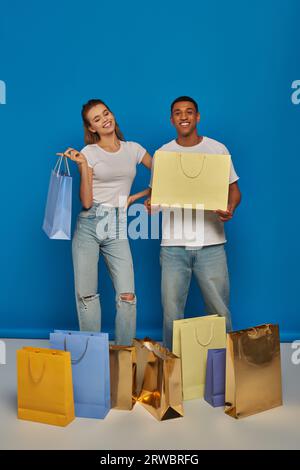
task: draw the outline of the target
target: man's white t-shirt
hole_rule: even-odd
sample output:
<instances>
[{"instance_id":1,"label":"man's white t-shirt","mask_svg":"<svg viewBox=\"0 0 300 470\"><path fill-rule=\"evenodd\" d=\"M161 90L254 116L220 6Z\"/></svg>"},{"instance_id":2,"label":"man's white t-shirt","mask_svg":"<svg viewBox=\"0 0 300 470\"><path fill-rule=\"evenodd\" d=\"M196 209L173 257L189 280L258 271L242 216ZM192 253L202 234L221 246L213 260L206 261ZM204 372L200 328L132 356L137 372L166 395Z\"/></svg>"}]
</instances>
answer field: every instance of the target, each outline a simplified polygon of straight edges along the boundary
<instances>
[{"instance_id":1,"label":"man's white t-shirt","mask_svg":"<svg viewBox=\"0 0 300 470\"><path fill-rule=\"evenodd\" d=\"M109 152L103 149L97 144L91 144L84 147L81 151L86 158L89 167L93 169L93 202L100 203L106 206L121 207L125 205L131 189L132 183L135 177L137 164L141 163L146 151L140 144L128 141L120 141L120 149L115 152Z\"/></svg>"},{"instance_id":2,"label":"man's white t-shirt","mask_svg":"<svg viewBox=\"0 0 300 470\"><path fill-rule=\"evenodd\" d=\"M174 223L174 217L170 218L168 210L162 208L162 237L161 246L185 246L187 249L198 248L211 245L222 244L226 242L224 228L224 223L219 220L217 215L212 211L204 211L204 240L200 245L195 228L196 210L191 210L191 217L183 218L184 232L182 229L180 233L176 233L176 227ZM174 140L162 146L159 150L173 152L187 152L211 154L222 154L229 155L228 149L222 143L204 136L203 140L197 145L189 147L181 146ZM236 173L233 165L231 161L229 184L236 182L239 178ZM150 188L152 187L153 171L155 163L155 158L152 165ZM171 211L176 213L182 217L182 209L178 208ZM201 214L203 218L203 210Z\"/></svg>"}]
</instances>

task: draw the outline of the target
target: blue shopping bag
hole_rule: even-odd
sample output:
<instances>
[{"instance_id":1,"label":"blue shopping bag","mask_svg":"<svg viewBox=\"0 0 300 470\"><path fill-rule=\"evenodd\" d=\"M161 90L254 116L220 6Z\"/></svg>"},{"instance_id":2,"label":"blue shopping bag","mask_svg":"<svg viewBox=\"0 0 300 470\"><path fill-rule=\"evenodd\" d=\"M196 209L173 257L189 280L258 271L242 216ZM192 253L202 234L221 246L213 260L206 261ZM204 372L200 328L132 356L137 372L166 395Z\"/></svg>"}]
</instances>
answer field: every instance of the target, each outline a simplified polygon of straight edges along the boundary
<instances>
[{"instance_id":1,"label":"blue shopping bag","mask_svg":"<svg viewBox=\"0 0 300 470\"><path fill-rule=\"evenodd\" d=\"M52 349L57 349L71 352L73 384L75 408L75 416L80 417L104 419L110 408L110 381L109 358L109 342L107 333L102 333L71 331L56 330L50 336L50 344Z\"/></svg>"},{"instance_id":2,"label":"blue shopping bag","mask_svg":"<svg viewBox=\"0 0 300 470\"><path fill-rule=\"evenodd\" d=\"M46 205L43 224L43 229L50 239L63 239L70 240L71 236L71 223L72 201L72 178L70 174L67 157L60 156L55 167L51 172ZM61 173L61 166L62 160L64 160L65 168L65 172Z\"/></svg>"},{"instance_id":3,"label":"blue shopping bag","mask_svg":"<svg viewBox=\"0 0 300 470\"><path fill-rule=\"evenodd\" d=\"M218 407L225 406L225 380L226 358L226 349L209 349L208 352L207 361L206 378L204 399L210 404L214 407Z\"/></svg>"}]
</instances>

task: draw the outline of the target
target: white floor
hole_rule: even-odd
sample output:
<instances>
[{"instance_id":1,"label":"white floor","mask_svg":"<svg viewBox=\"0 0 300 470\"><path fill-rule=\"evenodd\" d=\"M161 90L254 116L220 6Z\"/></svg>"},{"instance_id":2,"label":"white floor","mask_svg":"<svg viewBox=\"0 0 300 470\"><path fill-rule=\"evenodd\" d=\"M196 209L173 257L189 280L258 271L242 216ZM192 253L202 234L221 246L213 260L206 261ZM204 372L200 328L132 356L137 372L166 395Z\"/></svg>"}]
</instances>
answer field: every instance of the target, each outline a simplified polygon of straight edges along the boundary
<instances>
[{"instance_id":1,"label":"white floor","mask_svg":"<svg viewBox=\"0 0 300 470\"><path fill-rule=\"evenodd\" d=\"M0 365L0 449L92 449L96 450L169 449L193 450L212 449L300 449L300 366L293 365L291 361L292 350L290 344L282 344L282 358L284 405L285 406L240 420L235 420L224 414L222 408L214 409L201 399L184 403L185 414L184 418L162 422L158 422L138 404L132 412L111 410L105 420L75 419L67 428L62 428L18 420L16 413L16 349L28 345L48 347L48 342L39 340L4 340L7 348L7 365Z\"/></svg>"}]
</instances>

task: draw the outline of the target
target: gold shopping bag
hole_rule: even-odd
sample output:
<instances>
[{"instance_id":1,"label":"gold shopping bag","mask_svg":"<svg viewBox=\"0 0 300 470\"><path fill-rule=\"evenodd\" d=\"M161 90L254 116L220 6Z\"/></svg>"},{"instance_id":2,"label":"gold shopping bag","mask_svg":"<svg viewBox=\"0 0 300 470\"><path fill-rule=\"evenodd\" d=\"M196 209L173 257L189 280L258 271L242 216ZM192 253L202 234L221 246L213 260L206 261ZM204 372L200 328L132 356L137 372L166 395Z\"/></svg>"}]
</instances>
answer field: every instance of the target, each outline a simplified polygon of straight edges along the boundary
<instances>
[{"instance_id":1,"label":"gold shopping bag","mask_svg":"<svg viewBox=\"0 0 300 470\"><path fill-rule=\"evenodd\" d=\"M173 353L180 355L182 364L183 400L189 400L204 397L207 359L208 349L221 349L226 347L226 321L224 316L213 315L173 321Z\"/></svg>"},{"instance_id":2,"label":"gold shopping bag","mask_svg":"<svg viewBox=\"0 0 300 470\"><path fill-rule=\"evenodd\" d=\"M135 387L136 368L135 349L134 347L118 346L113 345L109 347L110 361L110 379L111 401L111 408L122 410L131 410L135 403L134 395Z\"/></svg>"},{"instance_id":3,"label":"gold shopping bag","mask_svg":"<svg viewBox=\"0 0 300 470\"><path fill-rule=\"evenodd\" d=\"M180 359L156 342L146 339L142 340L133 339L133 344L136 349L136 360L137 364L136 375L136 390L135 394L137 401L151 413L157 420L161 421L174 418L183 417L182 389L181 368Z\"/></svg>"},{"instance_id":4,"label":"gold shopping bag","mask_svg":"<svg viewBox=\"0 0 300 470\"><path fill-rule=\"evenodd\" d=\"M157 151L155 154L153 179L151 201L151 205L175 205L179 206L189 205L195 209L196 205L203 204L205 210L227 210L231 157L230 155L216 154L185 153L175 152Z\"/></svg>"},{"instance_id":5,"label":"gold shopping bag","mask_svg":"<svg viewBox=\"0 0 300 470\"><path fill-rule=\"evenodd\" d=\"M18 394L18 418L20 419L38 422L60 426L65 426L71 422L75 417L74 410L71 359L70 353L64 351L30 347L25 347L17 352L17 372Z\"/></svg>"},{"instance_id":6,"label":"gold shopping bag","mask_svg":"<svg viewBox=\"0 0 300 470\"><path fill-rule=\"evenodd\" d=\"M279 325L266 324L252 328L229 333L227 337L226 376L225 413L232 417L237 419L241 418L277 407L282 405L282 390Z\"/></svg>"}]
</instances>

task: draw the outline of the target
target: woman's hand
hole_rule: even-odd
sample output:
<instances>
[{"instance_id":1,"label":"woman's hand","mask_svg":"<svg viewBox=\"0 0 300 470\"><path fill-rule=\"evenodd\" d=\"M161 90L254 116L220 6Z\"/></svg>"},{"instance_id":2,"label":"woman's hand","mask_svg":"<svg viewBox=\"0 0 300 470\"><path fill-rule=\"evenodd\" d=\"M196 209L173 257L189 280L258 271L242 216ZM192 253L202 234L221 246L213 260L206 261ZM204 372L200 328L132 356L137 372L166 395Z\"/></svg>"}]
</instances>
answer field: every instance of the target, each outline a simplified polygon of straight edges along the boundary
<instances>
[{"instance_id":1,"label":"woman's hand","mask_svg":"<svg viewBox=\"0 0 300 470\"><path fill-rule=\"evenodd\" d=\"M149 187L143 191L140 192L135 194L130 195L127 200L127 206L125 207L128 207L137 201L145 196L149 196L149 195L151 191Z\"/></svg>"},{"instance_id":2,"label":"woman's hand","mask_svg":"<svg viewBox=\"0 0 300 470\"><path fill-rule=\"evenodd\" d=\"M127 199L127 203L126 208L127 208L131 205L136 201L136 199L135 195L130 195Z\"/></svg>"},{"instance_id":3,"label":"woman's hand","mask_svg":"<svg viewBox=\"0 0 300 470\"><path fill-rule=\"evenodd\" d=\"M58 153L55 155L67 157L78 164L78 165L87 164L87 162L86 158L83 154L72 148L68 148L64 153Z\"/></svg>"}]
</instances>

